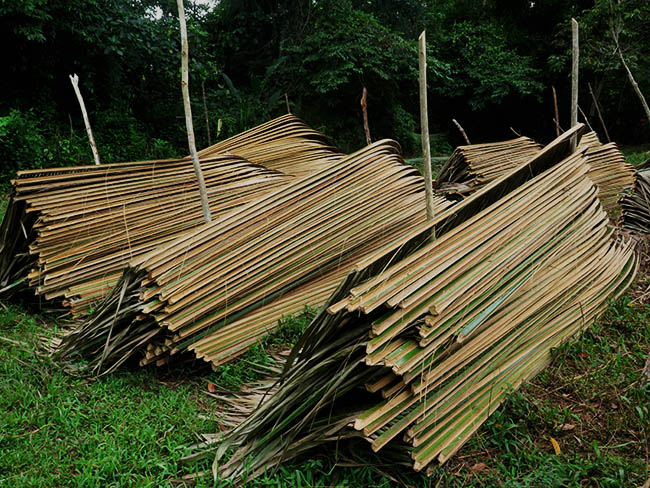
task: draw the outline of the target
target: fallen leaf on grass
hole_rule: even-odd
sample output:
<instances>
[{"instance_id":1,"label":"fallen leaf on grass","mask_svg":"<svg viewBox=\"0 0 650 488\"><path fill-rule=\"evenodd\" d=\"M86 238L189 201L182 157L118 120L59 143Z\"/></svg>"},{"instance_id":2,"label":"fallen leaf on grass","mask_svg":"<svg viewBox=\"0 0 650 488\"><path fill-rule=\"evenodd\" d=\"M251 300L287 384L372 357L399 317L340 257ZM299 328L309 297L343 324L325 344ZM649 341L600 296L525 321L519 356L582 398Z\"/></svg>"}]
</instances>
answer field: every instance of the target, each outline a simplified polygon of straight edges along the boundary
<instances>
[{"instance_id":1,"label":"fallen leaf on grass","mask_svg":"<svg viewBox=\"0 0 650 488\"><path fill-rule=\"evenodd\" d=\"M210 393L214 393L216 392L216 388L215 386L212 382L208 382L207 384L207 388Z\"/></svg>"},{"instance_id":2,"label":"fallen leaf on grass","mask_svg":"<svg viewBox=\"0 0 650 488\"><path fill-rule=\"evenodd\" d=\"M560 455L561 453L560 445L559 444L557 440L552 437L550 437L550 441L556 455Z\"/></svg>"},{"instance_id":3,"label":"fallen leaf on grass","mask_svg":"<svg viewBox=\"0 0 650 488\"><path fill-rule=\"evenodd\" d=\"M474 473L478 473L487 469L487 465L485 463L481 462L479 462L470 467L470 471L471 471Z\"/></svg>"},{"instance_id":4,"label":"fallen leaf on grass","mask_svg":"<svg viewBox=\"0 0 650 488\"><path fill-rule=\"evenodd\" d=\"M564 424L560 424L558 428L563 431L568 431L575 430L576 426L570 423L562 423Z\"/></svg>"}]
</instances>

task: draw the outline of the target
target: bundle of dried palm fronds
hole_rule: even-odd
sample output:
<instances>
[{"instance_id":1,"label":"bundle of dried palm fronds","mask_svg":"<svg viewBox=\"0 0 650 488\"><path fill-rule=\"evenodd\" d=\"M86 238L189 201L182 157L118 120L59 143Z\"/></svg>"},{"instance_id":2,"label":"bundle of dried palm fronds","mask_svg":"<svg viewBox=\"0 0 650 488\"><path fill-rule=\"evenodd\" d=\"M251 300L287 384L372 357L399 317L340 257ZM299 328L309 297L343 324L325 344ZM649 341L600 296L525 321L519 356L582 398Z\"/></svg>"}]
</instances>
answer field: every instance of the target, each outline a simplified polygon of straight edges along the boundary
<instances>
[{"instance_id":1,"label":"bundle of dried palm fronds","mask_svg":"<svg viewBox=\"0 0 650 488\"><path fill-rule=\"evenodd\" d=\"M432 461L443 463L453 455L503 400L508 391L539 372L550 360L550 351L593 322L610 298L621 294L636 274L637 258L630 243L613 240L608 218L597 196L582 149L567 157L568 142L580 126L566 133L530 161L470 196L466 200L363 260L358 262L296 345L289 359L282 383L251 416L219 442L214 467L215 476L237 480L245 473L248 479L323 442L362 435L379 453L395 442L410 453L415 470L433 469ZM225 464L220 461L232 448L237 450ZM428 241L433 227L439 239Z\"/></svg>"},{"instance_id":2,"label":"bundle of dried palm fronds","mask_svg":"<svg viewBox=\"0 0 650 488\"><path fill-rule=\"evenodd\" d=\"M424 221L424 182L415 169L405 164L396 143L381 141L342 159L334 166L293 182L229 213L218 220L190 232L142 257L132 259L127 270L113 292L91 317L61 343L60 355L86 354L98 371L110 371L135 352L147 348L142 364L154 362L161 365L173 354L187 350L216 366L243 352L276 327L280 317L300 310L306 305L320 305L326 300L351 265ZM435 203L437 213L448 207L450 202L438 197Z\"/></svg>"},{"instance_id":3,"label":"bundle of dried palm fronds","mask_svg":"<svg viewBox=\"0 0 650 488\"><path fill-rule=\"evenodd\" d=\"M592 132L582 137L579 144L588 146L586 155L589 166L589 177L596 185L598 189L598 195L604 208L612 220L616 221L620 214L621 210L619 201L626 191L634 185L635 177L635 167L628 163L615 143L601 144L596 134Z\"/></svg>"},{"instance_id":4,"label":"bundle of dried palm fronds","mask_svg":"<svg viewBox=\"0 0 650 488\"><path fill-rule=\"evenodd\" d=\"M60 299L76 314L84 312L108 293L117 282L127 262L173 240L183 233L203 224L196 181L191 161L188 157L182 160L152 161L19 172L14 182L15 194L3 223L0 277L5 292L18 290L20 284L28 285L47 299ZM260 165L278 166L302 174L307 163L313 168L327 168L342 157L325 143L323 137L292 116L285 116L218 144L221 154L213 150L201 159L212 215L217 218L233 209L286 184L294 177Z\"/></svg>"},{"instance_id":5,"label":"bundle of dried palm fronds","mask_svg":"<svg viewBox=\"0 0 650 488\"><path fill-rule=\"evenodd\" d=\"M300 119L291 114L287 114L202 150L198 154L200 158L209 157L220 154L236 154L254 162L290 175L301 177L321 170L329 166L338 159L339 154L335 148L331 146L326 137L310 128Z\"/></svg>"},{"instance_id":6,"label":"bundle of dried palm fronds","mask_svg":"<svg viewBox=\"0 0 650 488\"><path fill-rule=\"evenodd\" d=\"M541 150L541 146L525 136L509 141L463 146L458 147L441 170L436 181L438 189L445 192L466 195L495 180L531 158ZM590 168L589 175L598 188L601 201L610 218L616 219L620 211L618 200L625 190L633 185L635 168L627 162L615 143L601 144L595 132L589 132L580 138L579 144L588 147L586 155Z\"/></svg>"},{"instance_id":7,"label":"bundle of dried palm fronds","mask_svg":"<svg viewBox=\"0 0 650 488\"><path fill-rule=\"evenodd\" d=\"M543 147L528 137L520 137L515 139L500 142L458 146L441 169L436 178L436 187L441 191L450 193L467 194L473 192L507 172L530 159L541 151Z\"/></svg>"},{"instance_id":8,"label":"bundle of dried palm fronds","mask_svg":"<svg viewBox=\"0 0 650 488\"><path fill-rule=\"evenodd\" d=\"M650 234L650 169L642 171L639 171L637 175L633 190L622 198L621 203L621 225L627 229L644 234Z\"/></svg>"}]
</instances>

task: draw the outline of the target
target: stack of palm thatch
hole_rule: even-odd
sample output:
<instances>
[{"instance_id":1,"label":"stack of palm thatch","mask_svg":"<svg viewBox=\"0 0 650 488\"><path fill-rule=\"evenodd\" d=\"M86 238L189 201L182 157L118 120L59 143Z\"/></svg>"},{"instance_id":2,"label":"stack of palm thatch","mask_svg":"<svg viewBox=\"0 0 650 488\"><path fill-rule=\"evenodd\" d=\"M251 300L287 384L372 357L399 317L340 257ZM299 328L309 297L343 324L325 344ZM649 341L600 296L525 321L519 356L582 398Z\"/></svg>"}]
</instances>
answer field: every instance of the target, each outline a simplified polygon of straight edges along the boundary
<instances>
[{"instance_id":1,"label":"stack of palm thatch","mask_svg":"<svg viewBox=\"0 0 650 488\"><path fill-rule=\"evenodd\" d=\"M436 181L440 191L466 195L495 180L532 157L540 151L541 147L530 139L523 137L509 141L495 143L459 146L441 170ZM634 167L627 163L615 143L601 144L596 133L591 132L581 136L580 145L588 147L586 155L590 169L589 176L599 189L599 197L605 209L612 219L616 219L620 211L618 201L625 190L634 184Z\"/></svg>"},{"instance_id":2,"label":"stack of palm thatch","mask_svg":"<svg viewBox=\"0 0 650 488\"><path fill-rule=\"evenodd\" d=\"M515 139L501 142L460 146L456 148L450 157L440 170L436 179L436 185L440 191L451 193L468 194L478 189L533 157L541 150L542 146L527 137L520 137Z\"/></svg>"},{"instance_id":3,"label":"stack of palm thatch","mask_svg":"<svg viewBox=\"0 0 650 488\"><path fill-rule=\"evenodd\" d=\"M615 143L601 144L596 134L592 131L581 138L580 144L589 147L586 153L587 161L590 167L589 176L598 188L598 195L601 202L611 219L615 220L619 217L621 209L619 201L625 191L631 188L634 184L636 172L634 166L626 162L625 156L620 151Z\"/></svg>"},{"instance_id":4,"label":"stack of palm thatch","mask_svg":"<svg viewBox=\"0 0 650 488\"><path fill-rule=\"evenodd\" d=\"M268 168L277 170L290 175L301 177L319 171L335 162L340 155L335 148L330 145L326 137L310 128L301 120L291 114L287 114L202 150L198 154L200 158L210 157L221 154L235 154Z\"/></svg>"},{"instance_id":5,"label":"stack of palm thatch","mask_svg":"<svg viewBox=\"0 0 650 488\"><path fill-rule=\"evenodd\" d=\"M638 172L633 190L629 194L624 196L621 201L621 225L627 229L644 234L650 234L650 169L646 169Z\"/></svg>"},{"instance_id":6,"label":"stack of palm thatch","mask_svg":"<svg viewBox=\"0 0 650 488\"><path fill-rule=\"evenodd\" d=\"M59 299L76 314L83 313L108 293L116 283L128 261L172 241L177 237L203 223L197 187L191 160L183 159L26 171L20 172L14 181L15 195L3 223L0 274L5 293L20 289L20 285L27 284L48 300ZM304 174L308 166L312 171L332 166L342 156L326 144L323 137L292 116L285 116L218 144L219 152L212 151L201 159L212 214L215 219L271 190L286 185L293 177L261 165L277 166L296 174Z\"/></svg>"},{"instance_id":7,"label":"stack of palm thatch","mask_svg":"<svg viewBox=\"0 0 650 488\"><path fill-rule=\"evenodd\" d=\"M166 362L174 353L188 351L216 365L242 353L276 327L279 318L302 309L306 305L319 305L324 302L353 263L380 248L424 221L424 182L414 169L403 162L397 145L389 141L381 141L340 160L335 166L293 182L190 232L144 256L133 258L115 290L89 319L63 340L59 352L62 357L81 353L90 358L97 371L109 371L137 351L146 352L141 364ZM438 197L435 202L437 213L448 207L450 202Z\"/></svg>"},{"instance_id":8,"label":"stack of palm thatch","mask_svg":"<svg viewBox=\"0 0 650 488\"><path fill-rule=\"evenodd\" d=\"M630 243L615 241L593 182L589 179L584 147L568 157L569 139L580 127L566 133L525 165L510 172L442 214L356 264L292 351L281 386L247 419L218 444L214 476L237 479L244 473L250 478L275 465L324 442L362 435L380 453L395 442L411 455L415 470L432 469L434 460L444 464L505 398L506 393L537 373L550 361L550 350L591 324L610 298L621 294L636 274L637 258ZM237 451L225 464L220 461L233 448ZM428 240L434 227L438 240Z\"/></svg>"}]
</instances>

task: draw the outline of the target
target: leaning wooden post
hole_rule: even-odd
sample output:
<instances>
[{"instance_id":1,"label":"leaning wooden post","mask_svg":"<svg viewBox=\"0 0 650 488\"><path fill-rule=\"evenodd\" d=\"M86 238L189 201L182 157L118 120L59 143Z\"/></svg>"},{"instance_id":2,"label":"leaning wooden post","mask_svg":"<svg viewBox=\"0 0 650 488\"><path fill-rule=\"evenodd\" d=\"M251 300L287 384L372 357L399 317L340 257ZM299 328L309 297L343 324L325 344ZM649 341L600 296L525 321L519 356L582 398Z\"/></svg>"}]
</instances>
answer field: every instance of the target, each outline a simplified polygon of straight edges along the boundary
<instances>
[{"instance_id":1,"label":"leaning wooden post","mask_svg":"<svg viewBox=\"0 0 650 488\"><path fill-rule=\"evenodd\" d=\"M96 165L100 165L100 160L97 148L92 132L89 120L83 99L79 89L78 84L79 79L77 74L69 75L69 76L81 108L82 114L94 159Z\"/></svg>"},{"instance_id":2,"label":"leaning wooden post","mask_svg":"<svg viewBox=\"0 0 650 488\"><path fill-rule=\"evenodd\" d=\"M427 87L426 72L427 68L426 57L426 31L423 31L419 37L419 80L420 102L421 128L421 133L424 175L425 183L426 205L426 213L428 221L433 220L434 216L434 204L432 184L431 159L428 120L427 93ZM435 228L432 228L432 238L435 239Z\"/></svg>"},{"instance_id":3,"label":"leaning wooden post","mask_svg":"<svg viewBox=\"0 0 650 488\"><path fill-rule=\"evenodd\" d=\"M371 139L368 121L367 104L367 91L364 85L361 98L360 103L362 110L364 130L366 139L367 146L371 144Z\"/></svg>"},{"instance_id":4,"label":"leaning wooden post","mask_svg":"<svg viewBox=\"0 0 650 488\"><path fill-rule=\"evenodd\" d=\"M181 82L188 142L194 168L198 182L199 190L204 218L205 222L211 222L211 215L207 195L206 187L197 153L194 135L189 90L188 47L188 42L183 0L177 0L180 24L182 51L182 82Z\"/></svg>"},{"instance_id":5,"label":"leaning wooden post","mask_svg":"<svg viewBox=\"0 0 650 488\"><path fill-rule=\"evenodd\" d=\"M590 83L588 83L588 88L592 98L596 111L600 121L602 127L608 142L612 142L609 135L603 118L600 109L598 101L593 91L592 87Z\"/></svg>"},{"instance_id":6,"label":"leaning wooden post","mask_svg":"<svg viewBox=\"0 0 650 488\"><path fill-rule=\"evenodd\" d=\"M456 119L452 119L452 121L456 126L459 131L463 137L467 145L471 145L471 143L465 131L458 121Z\"/></svg>"},{"instance_id":7,"label":"leaning wooden post","mask_svg":"<svg viewBox=\"0 0 650 488\"><path fill-rule=\"evenodd\" d=\"M554 86L552 86L553 99L554 103L555 119L556 133L556 137L560 137L561 133L559 121L559 111L558 107L556 90Z\"/></svg>"},{"instance_id":8,"label":"leaning wooden post","mask_svg":"<svg viewBox=\"0 0 650 488\"><path fill-rule=\"evenodd\" d=\"M571 128L578 124L578 87L579 65L579 30L578 22L572 18L572 65L571 88ZM577 145L577 136L574 135L571 139L571 147L574 152Z\"/></svg>"}]
</instances>

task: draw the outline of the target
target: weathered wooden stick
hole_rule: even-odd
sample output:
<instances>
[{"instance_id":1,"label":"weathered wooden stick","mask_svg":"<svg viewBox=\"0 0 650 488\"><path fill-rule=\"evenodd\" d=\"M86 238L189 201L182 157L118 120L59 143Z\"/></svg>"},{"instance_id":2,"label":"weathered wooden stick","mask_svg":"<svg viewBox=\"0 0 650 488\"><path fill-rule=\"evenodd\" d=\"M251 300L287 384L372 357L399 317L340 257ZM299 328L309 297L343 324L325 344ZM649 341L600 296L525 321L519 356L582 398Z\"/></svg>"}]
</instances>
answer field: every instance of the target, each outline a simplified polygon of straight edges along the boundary
<instances>
[{"instance_id":1,"label":"weathered wooden stick","mask_svg":"<svg viewBox=\"0 0 650 488\"><path fill-rule=\"evenodd\" d=\"M590 123L586 115L580 106L578 106L579 111L585 121L586 124L590 131L594 131L594 130L590 124Z\"/></svg>"},{"instance_id":2,"label":"weathered wooden stick","mask_svg":"<svg viewBox=\"0 0 650 488\"><path fill-rule=\"evenodd\" d=\"M456 126L460 132L464 139L467 145L471 145L471 143L466 133L463 128L456 119L452 119L452 121Z\"/></svg>"},{"instance_id":3,"label":"weathered wooden stick","mask_svg":"<svg viewBox=\"0 0 650 488\"><path fill-rule=\"evenodd\" d=\"M431 221L434 217L434 205L432 183L431 160L428 121L427 90L426 69L427 71L426 54L426 31L423 31L419 37L419 78L421 129L421 133L423 160L423 166L425 183L426 207L427 219ZM435 227L432 230L432 238L435 239Z\"/></svg>"},{"instance_id":4,"label":"weathered wooden stick","mask_svg":"<svg viewBox=\"0 0 650 488\"><path fill-rule=\"evenodd\" d=\"M288 115L289 114L291 114L291 112L288 97L288 95L285 91L284 97L285 95L285 101Z\"/></svg>"},{"instance_id":5,"label":"weathered wooden stick","mask_svg":"<svg viewBox=\"0 0 650 488\"><path fill-rule=\"evenodd\" d=\"M555 117L556 133L556 137L559 137L561 135L561 131L559 121L559 112L557 98L556 90L554 86L552 86L553 99L554 103Z\"/></svg>"},{"instance_id":6,"label":"weathered wooden stick","mask_svg":"<svg viewBox=\"0 0 650 488\"><path fill-rule=\"evenodd\" d=\"M188 142L188 143L198 183L204 219L207 223L211 221L211 215L207 195L206 187L196 149L191 110L189 90L188 45L187 31L184 11L183 0L177 0L181 33L182 61L182 80L181 82Z\"/></svg>"},{"instance_id":7,"label":"weathered wooden stick","mask_svg":"<svg viewBox=\"0 0 650 488\"><path fill-rule=\"evenodd\" d=\"M620 48L618 35L611 24L611 33L615 43L616 49L622 64L627 74L629 80L634 90L638 97L645 112L646 116L646 120L650 123L650 108L634 77L625 60Z\"/></svg>"},{"instance_id":8,"label":"weathered wooden stick","mask_svg":"<svg viewBox=\"0 0 650 488\"><path fill-rule=\"evenodd\" d=\"M211 136L210 129L209 118L206 99L205 88L205 84L203 80L202 80L201 84L204 112L206 124L207 138L207 145L211 147Z\"/></svg>"},{"instance_id":9,"label":"weathered wooden stick","mask_svg":"<svg viewBox=\"0 0 650 488\"><path fill-rule=\"evenodd\" d=\"M89 120L83 99L79 89L78 84L79 79L77 74L69 75L69 76L75 92L80 105L85 125L91 148L96 165L100 165L100 160L96 144L94 139Z\"/></svg>"},{"instance_id":10,"label":"weathered wooden stick","mask_svg":"<svg viewBox=\"0 0 650 488\"><path fill-rule=\"evenodd\" d=\"M363 91L362 96L360 103L362 109L363 115L363 119L365 135L367 144L369 145L371 144L371 140L368 122L367 107L367 91L365 87L363 87Z\"/></svg>"},{"instance_id":11,"label":"weathered wooden stick","mask_svg":"<svg viewBox=\"0 0 650 488\"><path fill-rule=\"evenodd\" d=\"M576 20L572 18L572 65L571 88L571 128L578 124L578 98L579 64L579 26ZM577 136L572 136L571 143L572 150L575 150L577 143Z\"/></svg>"},{"instance_id":12,"label":"weathered wooden stick","mask_svg":"<svg viewBox=\"0 0 650 488\"><path fill-rule=\"evenodd\" d=\"M588 83L588 87L592 98L594 103L594 105L602 127L608 142L612 142L609 135L603 118L600 109L597 99L590 83Z\"/></svg>"}]
</instances>

